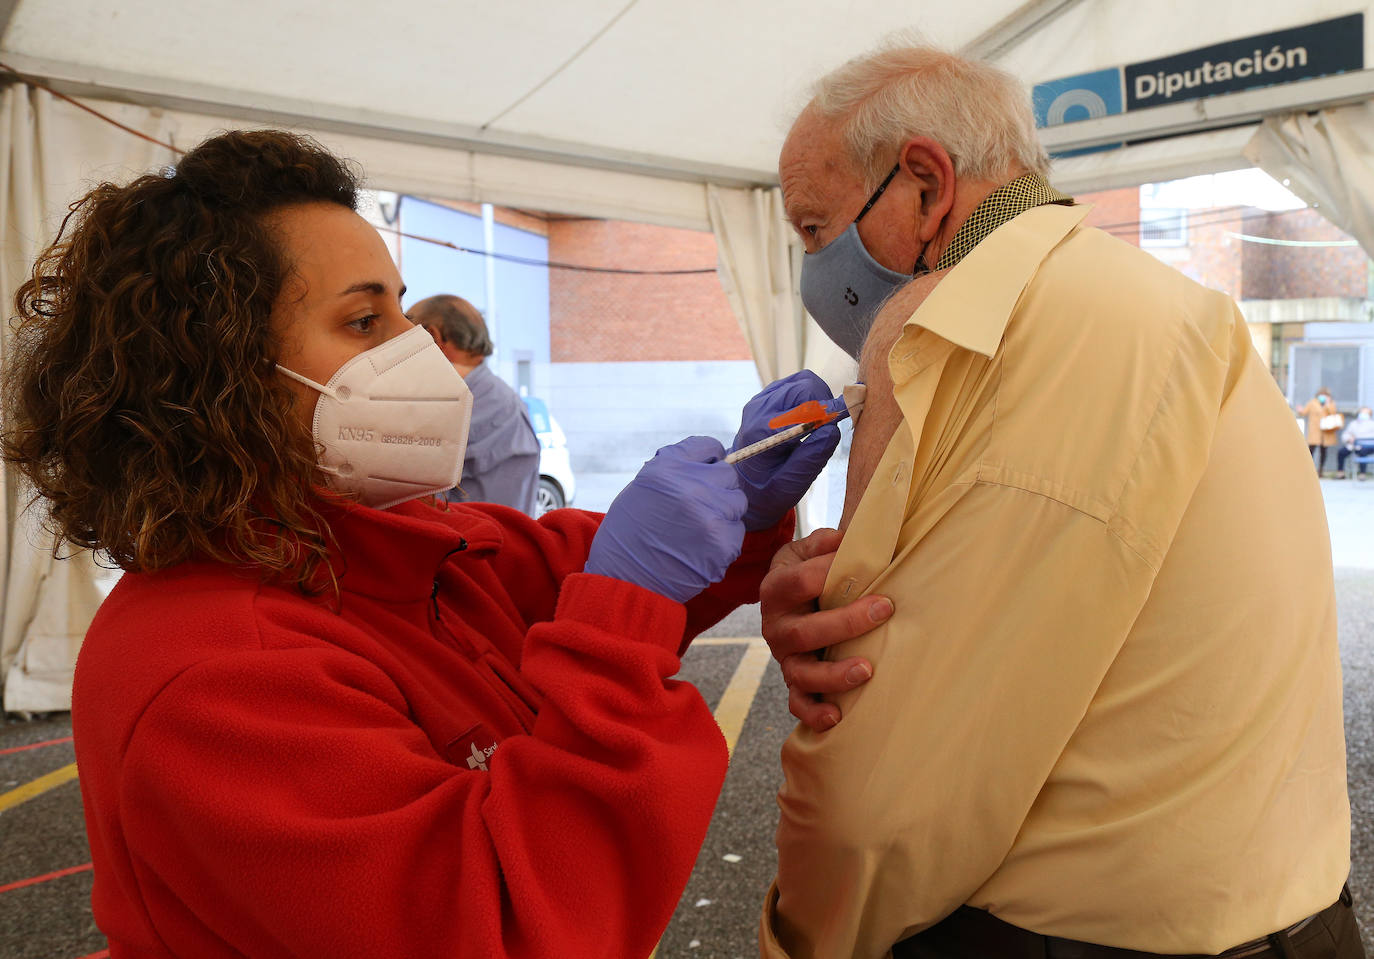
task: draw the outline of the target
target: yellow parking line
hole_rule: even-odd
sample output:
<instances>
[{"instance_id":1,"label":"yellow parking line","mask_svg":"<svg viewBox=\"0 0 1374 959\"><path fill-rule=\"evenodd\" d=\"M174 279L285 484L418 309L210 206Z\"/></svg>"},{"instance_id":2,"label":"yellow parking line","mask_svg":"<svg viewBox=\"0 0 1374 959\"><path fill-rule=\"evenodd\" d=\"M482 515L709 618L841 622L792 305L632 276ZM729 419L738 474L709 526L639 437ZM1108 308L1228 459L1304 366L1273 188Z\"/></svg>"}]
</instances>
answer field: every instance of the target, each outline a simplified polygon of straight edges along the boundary
<instances>
[{"instance_id":1,"label":"yellow parking line","mask_svg":"<svg viewBox=\"0 0 1374 959\"><path fill-rule=\"evenodd\" d=\"M728 751L732 754L771 656L768 646L759 638L746 641L748 646L721 698L715 711L715 718L725 737Z\"/></svg>"},{"instance_id":2,"label":"yellow parking line","mask_svg":"<svg viewBox=\"0 0 1374 959\"><path fill-rule=\"evenodd\" d=\"M723 694L714 714L726 740L728 752L731 756L771 657L770 649L761 637L714 637L694 640L693 645L747 645L745 652ZM657 947L647 959L657 959Z\"/></svg>"},{"instance_id":3,"label":"yellow parking line","mask_svg":"<svg viewBox=\"0 0 1374 959\"><path fill-rule=\"evenodd\" d=\"M77 778L77 768L75 763L63 767L7 792L0 794L0 812L4 811L72 780Z\"/></svg>"}]
</instances>

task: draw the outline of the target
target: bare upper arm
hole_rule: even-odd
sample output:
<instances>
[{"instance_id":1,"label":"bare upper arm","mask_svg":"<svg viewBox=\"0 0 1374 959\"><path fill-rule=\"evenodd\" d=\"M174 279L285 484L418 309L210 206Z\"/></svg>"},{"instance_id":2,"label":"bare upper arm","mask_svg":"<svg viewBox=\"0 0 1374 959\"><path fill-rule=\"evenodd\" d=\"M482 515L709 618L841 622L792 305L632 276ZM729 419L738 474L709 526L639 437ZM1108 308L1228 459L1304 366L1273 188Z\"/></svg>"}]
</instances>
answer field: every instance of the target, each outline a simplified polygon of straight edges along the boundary
<instances>
[{"instance_id":1,"label":"bare upper arm","mask_svg":"<svg viewBox=\"0 0 1374 959\"><path fill-rule=\"evenodd\" d=\"M916 278L893 294L882 307L866 339L860 356L859 377L867 386L867 394L862 415L855 429L850 453L845 500L840 526L842 530L846 528L902 417L893 392L893 384L887 359L892 347L900 336L907 322L948 272L944 270Z\"/></svg>"}]
</instances>

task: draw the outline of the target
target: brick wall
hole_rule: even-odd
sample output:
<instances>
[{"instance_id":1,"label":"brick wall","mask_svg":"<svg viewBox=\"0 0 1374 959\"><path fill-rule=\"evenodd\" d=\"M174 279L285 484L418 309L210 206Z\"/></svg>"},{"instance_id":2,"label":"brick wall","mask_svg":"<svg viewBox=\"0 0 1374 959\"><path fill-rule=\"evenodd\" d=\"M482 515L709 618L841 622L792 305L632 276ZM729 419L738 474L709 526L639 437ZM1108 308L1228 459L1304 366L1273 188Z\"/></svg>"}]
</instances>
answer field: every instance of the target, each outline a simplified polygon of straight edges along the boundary
<instances>
[{"instance_id":1,"label":"brick wall","mask_svg":"<svg viewBox=\"0 0 1374 959\"><path fill-rule=\"evenodd\" d=\"M1134 187L1115 190L1081 194L1075 198L1081 203L1093 205L1085 221L1085 225L1103 229L1131 244L1139 246L1139 189Z\"/></svg>"},{"instance_id":2,"label":"brick wall","mask_svg":"<svg viewBox=\"0 0 1374 959\"><path fill-rule=\"evenodd\" d=\"M714 271L718 251L711 233L617 221L586 219L553 219L548 223L549 259L577 264L637 269L713 269L710 273L681 276L633 276L550 269L550 345L552 362L681 361L750 360L750 351Z\"/></svg>"},{"instance_id":3,"label":"brick wall","mask_svg":"<svg viewBox=\"0 0 1374 959\"><path fill-rule=\"evenodd\" d=\"M1241 291L1242 261L1241 242L1228 237L1226 232L1241 232L1242 211L1235 211L1234 215L1220 215L1210 210L1189 210L1188 215L1187 244L1177 247L1148 245L1143 248L1204 286L1224 291L1237 299ZM1140 247L1140 189L1129 188L1079 195L1080 202L1095 204L1085 223L1104 229L1126 242Z\"/></svg>"},{"instance_id":4,"label":"brick wall","mask_svg":"<svg viewBox=\"0 0 1374 959\"><path fill-rule=\"evenodd\" d=\"M1173 248L1165 246L1146 246L1152 253L1202 285L1225 293L1235 299L1241 298L1243 282L1243 243L1229 234L1244 232L1243 211L1239 209L1222 212L1206 209L1188 210L1187 247Z\"/></svg>"},{"instance_id":5,"label":"brick wall","mask_svg":"<svg viewBox=\"0 0 1374 959\"><path fill-rule=\"evenodd\" d=\"M1282 299L1336 297L1366 298L1369 286L1369 259L1360 247L1288 247L1243 241L1244 297L1251 299ZM1236 231L1252 236L1289 240L1349 240L1348 236L1314 210L1301 209L1274 213L1248 209L1243 229Z\"/></svg>"}]
</instances>

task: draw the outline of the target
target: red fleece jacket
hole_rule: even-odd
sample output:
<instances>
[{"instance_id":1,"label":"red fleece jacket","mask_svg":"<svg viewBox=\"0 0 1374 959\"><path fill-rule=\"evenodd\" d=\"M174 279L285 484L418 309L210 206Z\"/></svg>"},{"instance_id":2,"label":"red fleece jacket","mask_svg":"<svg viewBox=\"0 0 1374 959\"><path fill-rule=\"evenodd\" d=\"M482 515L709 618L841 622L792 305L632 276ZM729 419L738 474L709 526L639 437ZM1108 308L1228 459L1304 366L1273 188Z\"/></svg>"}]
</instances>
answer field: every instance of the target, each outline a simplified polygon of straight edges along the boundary
<instances>
[{"instance_id":1,"label":"red fleece jacket","mask_svg":"<svg viewBox=\"0 0 1374 959\"><path fill-rule=\"evenodd\" d=\"M750 537L726 580L684 607L633 585L580 572L600 516L572 510L555 511L536 522L501 506L408 504L384 512L352 506L330 515L342 593L311 599L225 565L198 562L122 578L95 619L78 660L73 698L76 751L94 866L93 912L115 958L144 957L646 957L667 923L690 873L724 776L727 751L697 689L675 680L682 642L741 603L756 601L759 581L792 524Z\"/></svg>"}]
</instances>

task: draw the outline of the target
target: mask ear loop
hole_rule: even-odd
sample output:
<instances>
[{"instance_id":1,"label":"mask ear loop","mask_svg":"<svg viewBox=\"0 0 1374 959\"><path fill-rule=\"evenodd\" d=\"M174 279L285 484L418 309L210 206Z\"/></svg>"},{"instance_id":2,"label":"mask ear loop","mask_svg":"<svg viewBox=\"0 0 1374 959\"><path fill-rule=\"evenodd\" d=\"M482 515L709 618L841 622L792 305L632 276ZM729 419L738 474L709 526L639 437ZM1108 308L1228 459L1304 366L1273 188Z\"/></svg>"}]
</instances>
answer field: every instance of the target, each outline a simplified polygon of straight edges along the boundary
<instances>
[{"instance_id":1,"label":"mask ear loop","mask_svg":"<svg viewBox=\"0 0 1374 959\"><path fill-rule=\"evenodd\" d=\"M348 398L346 393L342 395L334 389L316 382L279 364L274 364L277 371L300 383L336 400Z\"/></svg>"},{"instance_id":2,"label":"mask ear loop","mask_svg":"<svg viewBox=\"0 0 1374 959\"><path fill-rule=\"evenodd\" d=\"M857 223L870 211L902 166L899 161L892 169L872 195L860 212L855 218L853 222Z\"/></svg>"},{"instance_id":3,"label":"mask ear loop","mask_svg":"<svg viewBox=\"0 0 1374 959\"><path fill-rule=\"evenodd\" d=\"M873 207L901 168L900 160L887 175L852 222L857 224ZM931 268L926 263L923 252L918 257L911 273L913 277L919 277L931 272Z\"/></svg>"},{"instance_id":4,"label":"mask ear loop","mask_svg":"<svg viewBox=\"0 0 1374 959\"><path fill-rule=\"evenodd\" d=\"M279 364L274 364L277 370L288 377L322 394L338 401L347 399L350 394L347 387L342 387L337 390L320 384ZM329 466L317 462L316 467L319 471L336 477L346 475L337 467Z\"/></svg>"}]
</instances>

